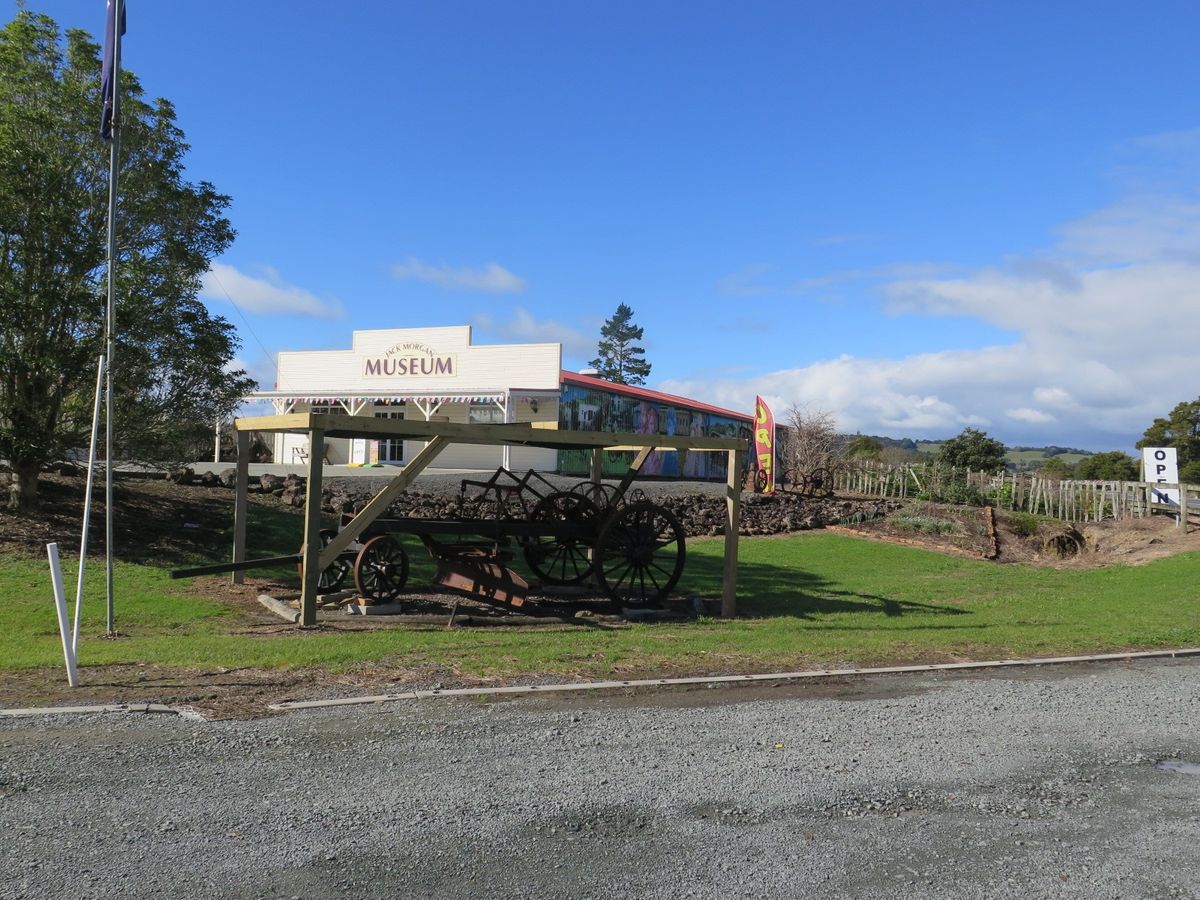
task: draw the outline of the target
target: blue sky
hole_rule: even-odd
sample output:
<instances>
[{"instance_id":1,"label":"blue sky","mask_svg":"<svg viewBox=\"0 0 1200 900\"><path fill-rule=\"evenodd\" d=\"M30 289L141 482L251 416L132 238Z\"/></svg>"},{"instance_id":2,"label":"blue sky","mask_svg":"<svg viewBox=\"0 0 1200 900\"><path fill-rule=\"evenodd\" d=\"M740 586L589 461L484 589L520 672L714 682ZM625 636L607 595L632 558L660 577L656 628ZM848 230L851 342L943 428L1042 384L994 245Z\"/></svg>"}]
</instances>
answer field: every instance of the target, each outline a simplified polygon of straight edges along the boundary
<instances>
[{"instance_id":1,"label":"blue sky","mask_svg":"<svg viewBox=\"0 0 1200 900\"><path fill-rule=\"evenodd\" d=\"M347 347L352 329L472 323L478 342L561 340L570 369L591 358L600 324L622 301L634 307L653 367L649 385L746 411L761 392L781 416L789 406L834 411L843 430L934 439L977 426L1007 442L1129 449L1153 417L1200 393L1200 165L1196 4L1091 2L561 3L330 3L130 0L124 60L150 95L171 98L190 144L189 174L231 195L238 239L206 280L205 299L240 328L243 363L269 388L277 350ZM103 2L29 1L64 25L100 32Z\"/></svg>"}]
</instances>

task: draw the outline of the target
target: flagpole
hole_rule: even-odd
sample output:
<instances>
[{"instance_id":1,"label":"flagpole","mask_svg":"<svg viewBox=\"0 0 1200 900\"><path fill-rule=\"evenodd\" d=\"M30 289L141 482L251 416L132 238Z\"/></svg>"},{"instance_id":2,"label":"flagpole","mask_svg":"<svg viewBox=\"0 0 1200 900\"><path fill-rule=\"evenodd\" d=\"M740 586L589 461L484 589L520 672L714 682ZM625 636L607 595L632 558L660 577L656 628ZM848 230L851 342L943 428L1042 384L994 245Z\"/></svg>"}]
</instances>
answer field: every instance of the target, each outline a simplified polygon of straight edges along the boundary
<instances>
[{"instance_id":1,"label":"flagpole","mask_svg":"<svg viewBox=\"0 0 1200 900\"><path fill-rule=\"evenodd\" d=\"M105 486L106 532L106 631L109 636L115 635L113 575L114 561L113 458L113 425L114 411L113 388L113 367L115 335L116 208L121 119L119 97L120 51L124 0L110 0L114 5L111 34L107 36L113 43L112 95L112 138L110 144L109 185L107 235L107 298L105 322L105 421L106 425L105 442L106 477Z\"/></svg>"}]
</instances>

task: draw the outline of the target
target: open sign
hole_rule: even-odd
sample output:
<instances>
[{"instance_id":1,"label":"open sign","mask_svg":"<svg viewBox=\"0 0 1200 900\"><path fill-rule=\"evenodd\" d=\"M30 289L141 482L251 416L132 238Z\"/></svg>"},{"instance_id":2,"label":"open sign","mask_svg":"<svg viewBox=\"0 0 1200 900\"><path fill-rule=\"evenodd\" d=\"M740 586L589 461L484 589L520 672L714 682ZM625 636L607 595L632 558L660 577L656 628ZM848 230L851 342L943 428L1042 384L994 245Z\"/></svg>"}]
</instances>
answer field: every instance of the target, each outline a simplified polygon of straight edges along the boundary
<instances>
[{"instance_id":1,"label":"open sign","mask_svg":"<svg viewBox=\"0 0 1200 900\"><path fill-rule=\"evenodd\" d=\"M1145 481L1156 483L1179 483L1179 478L1176 448L1143 448L1143 476ZM1177 489L1168 490L1152 489L1154 501L1160 503L1179 504L1179 493Z\"/></svg>"}]
</instances>

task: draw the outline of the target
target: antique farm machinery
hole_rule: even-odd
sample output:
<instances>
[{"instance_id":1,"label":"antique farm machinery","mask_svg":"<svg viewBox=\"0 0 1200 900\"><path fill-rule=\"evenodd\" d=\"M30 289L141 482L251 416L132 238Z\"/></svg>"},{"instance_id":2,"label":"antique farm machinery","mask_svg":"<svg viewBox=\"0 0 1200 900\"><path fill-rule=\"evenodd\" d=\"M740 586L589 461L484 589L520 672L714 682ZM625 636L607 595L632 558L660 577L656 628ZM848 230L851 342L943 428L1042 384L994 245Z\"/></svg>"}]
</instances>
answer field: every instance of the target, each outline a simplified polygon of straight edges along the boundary
<instances>
[{"instance_id":1,"label":"antique farm machinery","mask_svg":"<svg viewBox=\"0 0 1200 900\"><path fill-rule=\"evenodd\" d=\"M806 497L825 498L833 495L835 478L832 471L823 465L810 470L795 468L779 469L776 489L796 493ZM760 494L767 489L768 480L767 471L756 466L747 471L744 488Z\"/></svg>"},{"instance_id":2,"label":"antique farm machinery","mask_svg":"<svg viewBox=\"0 0 1200 900\"><path fill-rule=\"evenodd\" d=\"M409 557L400 539L407 534L417 538L437 564L436 583L477 598L517 607L524 605L530 584L509 566L519 552L529 570L546 586L572 586L593 583L618 606L660 606L681 577L685 559L685 535L681 523L669 509L647 500L640 490L628 491L630 478L618 486L585 481L563 491L533 470L520 477L501 466L487 481L463 480L458 499L458 513L454 518L379 517L362 533L352 551L343 552L321 574L319 585L323 593L337 590L352 577L358 595L368 603L391 603L401 598L408 579ZM327 544L337 533L331 530L321 535Z\"/></svg>"},{"instance_id":3,"label":"antique farm machinery","mask_svg":"<svg viewBox=\"0 0 1200 900\"><path fill-rule=\"evenodd\" d=\"M488 480L462 480L455 516L444 518L379 516L321 571L316 588L322 595L342 590L351 580L360 599L367 604L393 604L403 596L411 569L402 537L415 536L437 564L436 583L459 593L510 607L524 606L530 583L509 566L518 554L543 585L562 587L594 584L609 600L622 607L660 607L680 579L685 561L685 532L679 520L670 510L649 500L640 489L629 490L637 471L633 470L617 485L584 481L564 491L533 470L519 477L502 466ZM297 563L303 580L303 551L293 555L182 569L170 573L176 578ZM321 546L329 545L339 534L336 529L320 531ZM343 526L355 517L347 513Z\"/></svg>"}]
</instances>

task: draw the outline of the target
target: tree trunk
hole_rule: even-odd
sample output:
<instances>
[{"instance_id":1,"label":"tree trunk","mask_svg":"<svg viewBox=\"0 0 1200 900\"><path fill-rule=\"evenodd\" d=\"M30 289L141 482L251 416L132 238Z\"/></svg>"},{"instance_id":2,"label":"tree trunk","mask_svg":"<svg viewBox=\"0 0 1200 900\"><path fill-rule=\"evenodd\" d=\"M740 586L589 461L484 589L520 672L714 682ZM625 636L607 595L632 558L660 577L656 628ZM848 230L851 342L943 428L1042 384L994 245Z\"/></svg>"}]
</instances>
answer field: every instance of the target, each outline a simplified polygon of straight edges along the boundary
<instances>
[{"instance_id":1,"label":"tree trunk","mask_svg":"<svg viewBox=\"0 0 1200 900\"><path fill-rule=\"evenodd\" d=\"M14 462L12 468L9 504L10 509L22 512L28 512L36 510L38 505L38 475L40 467L36 463L20 462Z\"/></svg>"}]
</instances>

